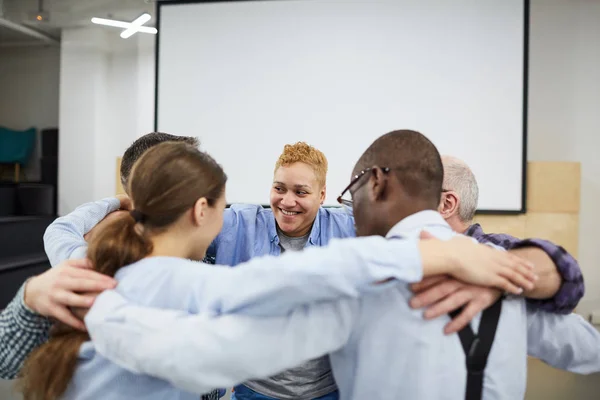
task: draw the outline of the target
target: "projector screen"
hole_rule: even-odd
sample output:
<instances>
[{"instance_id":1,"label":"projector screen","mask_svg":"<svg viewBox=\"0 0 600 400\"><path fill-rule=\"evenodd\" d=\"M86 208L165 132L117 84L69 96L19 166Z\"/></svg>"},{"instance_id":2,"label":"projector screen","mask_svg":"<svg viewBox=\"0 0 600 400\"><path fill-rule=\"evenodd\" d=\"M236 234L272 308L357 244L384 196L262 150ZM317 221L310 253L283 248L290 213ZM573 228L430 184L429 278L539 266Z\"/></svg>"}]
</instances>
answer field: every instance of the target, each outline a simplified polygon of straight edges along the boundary
<instances>
[{"instance_id":1,"label":"projector screen","mask_svg":"<svg viewBox=\"0 0 600 400\"><path fill-rule=\"evenodd\" d=\"M421 132L434 142L440 152L462 158L472 167L480 187L479 210L485 212L525 212L526 67L528 3L523 0L394 0L384 1L322 0L163 2L158 6L156 129L167 133L200 137L202 148L216 158L228 175L227 202L268 204L274 165L285 144L305 141L323 151L329 160L326 205L337 205L336 198L349 181L353 166L366 148L379 136L395 129L412 129Z\"/></svg>"}]
</instances>

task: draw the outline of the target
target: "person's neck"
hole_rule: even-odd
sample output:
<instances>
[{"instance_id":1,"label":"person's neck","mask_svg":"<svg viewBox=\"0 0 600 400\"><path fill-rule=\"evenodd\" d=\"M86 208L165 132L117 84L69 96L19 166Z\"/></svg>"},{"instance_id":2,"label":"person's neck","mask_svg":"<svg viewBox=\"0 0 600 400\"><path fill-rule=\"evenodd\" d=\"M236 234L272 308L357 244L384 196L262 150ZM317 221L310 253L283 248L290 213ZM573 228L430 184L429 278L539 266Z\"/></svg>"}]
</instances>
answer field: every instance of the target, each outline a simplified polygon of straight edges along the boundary
<instances>
[{"instance_id":1,"label":"person's neck","mask_svg":"<svg viewBox=\"0 0 600 400\"><path fill-rule=\"evenodd\" d=\"M436 211L434 207L429 207L415 203L414 203L412 207L403 207L398 209L394 212L390 211L387 215L389 216L385 221L381 229L379 234L382 236L386 236L393 227L400 222L406 218L412 215L422 211L431 210Z\"/></svg>"},{"instance_id":2,"label":"person's neck","mask_svg":"<svg viewBox=\"0 0 600 400\"><path fill-rule=\"evenodd\" d=\"M464 234L468 229L471 226L472 222L465 222L460 219L457 215L455 215L450 218L446 219L446 222L451 226L452 230L458 233Z\"/></svg>"},{"instance_id":3,"label":"person's neck","mask_svg":"<svg viewBox=\"0 0 600 400\"><path fill-rule=\"evenodd\" d=\"M314 220L313 223L300 231L296 232L291 232L289 233L282 230L276 222L276 229L278 234L281 234L285 236L290 238L294 238L303 237L308 235L311 233L313 225L314 225Z\"/></svg>"},{"instance_id":4,"label":"person's neck","mask_svg":"<svg viewBox=\"0 0 600 400\"><path fill-rule=\"evenodd\" d=\"M150 239L153 245L152 251L149 255L149 257L155 257L159 256L168 257L176 257L189 259L193 258L193 254L198 254L202 250L198 248L198 243L193 244L189 243L189 235L178 234L170 232L165 232L165 233L154 236ZM203 254L206 250L204 248Z\"/></svg>"}]
</instances>

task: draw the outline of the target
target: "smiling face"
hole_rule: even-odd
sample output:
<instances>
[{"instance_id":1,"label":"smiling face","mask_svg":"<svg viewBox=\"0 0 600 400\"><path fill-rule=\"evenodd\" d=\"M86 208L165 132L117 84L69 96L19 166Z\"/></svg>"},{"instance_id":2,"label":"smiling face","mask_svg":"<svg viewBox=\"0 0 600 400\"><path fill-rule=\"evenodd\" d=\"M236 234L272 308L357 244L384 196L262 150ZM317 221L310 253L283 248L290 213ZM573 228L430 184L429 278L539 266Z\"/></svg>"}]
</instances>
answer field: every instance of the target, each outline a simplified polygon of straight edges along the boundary
<instances>
[{"instance_id":1,"label":"smiling face","mask_svg":"<svg viewBox=\"0 0 600 400\"><path fill-rule=\"evenodd\" d=\"M270 194L270 202L277 224L284 234L291 237L299 237L309 233L319 209L325 198L326 191L325 186L320 184L314 171L309 165L301 162L297 162L289 165L282 165L276 169Z\"/></svg>"}]
</instances>

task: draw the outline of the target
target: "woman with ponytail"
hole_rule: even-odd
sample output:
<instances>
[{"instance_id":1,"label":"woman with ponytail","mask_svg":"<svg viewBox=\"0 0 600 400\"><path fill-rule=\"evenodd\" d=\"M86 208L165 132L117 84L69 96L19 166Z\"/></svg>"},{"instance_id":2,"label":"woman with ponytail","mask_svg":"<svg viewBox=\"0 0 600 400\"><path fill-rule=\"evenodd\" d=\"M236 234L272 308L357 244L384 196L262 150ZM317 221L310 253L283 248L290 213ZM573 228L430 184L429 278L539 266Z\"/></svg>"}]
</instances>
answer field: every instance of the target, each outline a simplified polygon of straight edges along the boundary
<instances>
[{"instance_id":1,"label":"woman with ponytail","mask_svg":"<svg viewBox=\"0 0 600 400\"><path fill-rule=\"evenodd\" d=\"M208 155L185 143L164 143L147 151L133 169L128 190L136 209L115 219L93 238L88 251L88 256L97 271L112 277L124 266L147 268L156 268L155 261L167 263L171 257L201 260L208 246L221 229L223 221L222 215L226 203L224 195L227 177L221 167ZM88 334L58 323L52 330L49 341L38 348L29 356L22 370L19 385L25 400L86 399L116 399L112 395L102 396L109 386L121 395L118 399L198 399L198 395L184 393L160 380L145 376L136 375L116 367L95 353ZM121 275L119 289L144 304L160 307L188 309L187 299L161 299L160 294L161 282L149 282L145 293L133 293L127 289L133 286ZM218 399L218 395L212 394L203 398ZM92 376L89 371L99 371Z\"/></svg>"}]
</instances>

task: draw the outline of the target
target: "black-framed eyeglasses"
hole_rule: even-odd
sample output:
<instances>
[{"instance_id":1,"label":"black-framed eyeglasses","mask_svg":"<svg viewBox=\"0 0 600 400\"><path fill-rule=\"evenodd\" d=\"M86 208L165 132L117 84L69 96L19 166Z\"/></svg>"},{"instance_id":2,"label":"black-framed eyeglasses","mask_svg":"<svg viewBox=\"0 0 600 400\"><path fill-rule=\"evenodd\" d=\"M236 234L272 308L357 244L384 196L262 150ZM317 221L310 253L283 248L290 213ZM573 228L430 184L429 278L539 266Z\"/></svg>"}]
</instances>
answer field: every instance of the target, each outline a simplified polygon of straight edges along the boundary
<instances>
[{"instance_id":1,"label":"black-framed eyeglasses","mask_svg":"<svg viewBox=\"0 0 600 400\"><path fill-rule=\"evenodd\" d=\"M364 169L358 173L354 176L349 184L342 192L338 197L337 200L341 205L351 208L353 207L353 201L351 197L350 189L366 174L375 167L370 167ZM387 167L382 167L380 168L384 173L388 173L391 169ZM344 198L345 194L346 196L351 198Z\"/></svg>"}]
</instances>

